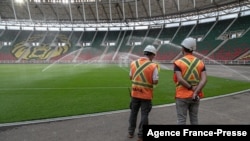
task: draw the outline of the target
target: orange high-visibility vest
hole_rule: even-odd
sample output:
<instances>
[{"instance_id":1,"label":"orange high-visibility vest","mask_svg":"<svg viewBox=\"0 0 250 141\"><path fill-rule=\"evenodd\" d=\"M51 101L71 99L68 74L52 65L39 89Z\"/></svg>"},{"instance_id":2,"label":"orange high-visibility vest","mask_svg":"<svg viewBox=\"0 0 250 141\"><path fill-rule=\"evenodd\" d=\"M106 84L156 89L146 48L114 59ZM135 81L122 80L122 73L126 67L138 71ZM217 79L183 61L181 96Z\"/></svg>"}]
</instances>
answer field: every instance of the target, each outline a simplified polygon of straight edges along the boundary
<instances>
[{"instance_id":1,"label":"orange high-visibility vest","mask_svg":"<svg viewBox=\"0 0 250 141\"><path fill-rule=\"evenodd\" d=\"M146 58L141 58L137 60L132 62L130 66L131 67L132 83L132 97L149 100L152 100L153 96L153 72L157 65Z\"/></svg>"},{"instance_id":2,"label":"orange high-visibility vest","mask_svg":"<svg viewBox=\"0 0 250 141\"><path fill-rule=\"evenodd\" d=\"M201 60L194 56L190 54L189 54L175 61L174 64L178 66L181 70L182 77L190 84L194 86L197 85L198 85L199 81L200 81L201 73L205 66L203 62ZM190 98L192 97L193 91L191 90L189 90L185 87L178 83L177 79L174 72L174 76L173 78L176 85L176 92L175 97L178 98ZM204 97L204 95L202 91L198 94L200 97L200 98Z\"/></svg>"}]
</instances>

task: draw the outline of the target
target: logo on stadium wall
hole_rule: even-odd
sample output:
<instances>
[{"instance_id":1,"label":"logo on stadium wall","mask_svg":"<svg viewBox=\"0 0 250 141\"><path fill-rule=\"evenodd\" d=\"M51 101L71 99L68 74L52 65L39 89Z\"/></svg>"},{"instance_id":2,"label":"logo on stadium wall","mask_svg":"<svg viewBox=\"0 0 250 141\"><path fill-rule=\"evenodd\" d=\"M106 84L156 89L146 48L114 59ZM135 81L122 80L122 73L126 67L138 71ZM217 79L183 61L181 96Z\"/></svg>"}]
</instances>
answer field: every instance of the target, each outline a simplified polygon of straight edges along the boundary
<instances>
[{"instance_id":1,"label":"logo on stadium wall","mask_svg":"<svg viewBox=\"0 0 250 141\"><path fill-rule=\"evenodd\" d=\"M57 36L54 42L55 44L55 46L51 46L51 42L47 43L46 42L46 41L41 43L41 39L45 38L44 37L44 35L40 34L39 35L35 35L30 37L27 41L22 41L14 45L14 48L12 49L12 53L15 57L19 59L30 60L34 59L39 60L46 60L46 59L60 56L66 53L68 53L67 52L71 46L70 42L68 40L67 36L61 34ZM46 35L46 38L50 39L54 39L55 37L55 35ZM39 45L37 46L33 46L33 43L39 43ZM64 44L60 46L57 45L59 42Z\"/></svg>"}]
</instances>

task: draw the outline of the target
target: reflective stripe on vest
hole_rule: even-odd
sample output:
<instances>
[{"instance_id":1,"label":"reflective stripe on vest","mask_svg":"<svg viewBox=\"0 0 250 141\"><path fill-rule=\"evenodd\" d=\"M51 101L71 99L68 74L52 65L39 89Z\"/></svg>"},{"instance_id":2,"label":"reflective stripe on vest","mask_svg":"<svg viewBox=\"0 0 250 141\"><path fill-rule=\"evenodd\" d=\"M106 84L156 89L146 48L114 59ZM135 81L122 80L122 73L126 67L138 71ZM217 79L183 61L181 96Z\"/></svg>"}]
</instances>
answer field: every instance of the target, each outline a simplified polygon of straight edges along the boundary
<instances>
[{"instance_id":1,"label":"reflective stripe on vest","mask_svg":"<svg viewBox=\"0 0 250 141\"><path fill-rule=\"evenodd\" d=\"M196 70L198 63L199 65L200 60L197 58L195 58L192 62L185 58L183 58L179 61L181 61L185 64L186 64L189 69L186 71L183 77L184 79L192 85L197 85L199 82L199 73L197 69Z\"/></svg>"},{"instance_id":2,"label":"reflective stripe on vest","mask_svg":"<svg viewBox=\"0 0 250 141\"><path fill-rule=\"evenodd\" d=\"M132 81L133 84L142 86L144 87L153 88L153 85L148 82L147 81L147 80L144 75L143 70L147 68L152 62L147 62L140 66L139 62L137 61L135 62L137 69L133 77L133 79L134 79L139 76L142 80L143 83L139 83L139 82Z\"/></svg>"}]
</instances>

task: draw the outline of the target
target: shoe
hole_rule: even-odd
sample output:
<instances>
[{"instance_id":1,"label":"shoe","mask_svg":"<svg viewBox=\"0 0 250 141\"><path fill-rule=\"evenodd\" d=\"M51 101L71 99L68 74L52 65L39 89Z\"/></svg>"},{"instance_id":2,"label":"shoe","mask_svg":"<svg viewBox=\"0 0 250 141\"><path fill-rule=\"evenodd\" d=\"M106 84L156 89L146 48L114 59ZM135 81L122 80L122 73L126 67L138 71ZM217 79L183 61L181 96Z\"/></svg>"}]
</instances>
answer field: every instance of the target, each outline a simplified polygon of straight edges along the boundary
<instances>
[{"instance_id":1,"label":"shoe","mask_svg":"<svg viewBox=\"0 0 250 141\"><path fill-rule=\"evenodd\" d=\"M140 137L138 137L137 141L142 141L144 140Z\"/></svg>"},{"instance_id":2,"label":"shoe","mask_svg":"<svg viewBox=\"0 0 250 141\"><path fill-rule=\"evenodd\" d=\"M128 136L128 138L133 138L134 136L134 135L129 133Z\"/></svg>"}]
</instances>

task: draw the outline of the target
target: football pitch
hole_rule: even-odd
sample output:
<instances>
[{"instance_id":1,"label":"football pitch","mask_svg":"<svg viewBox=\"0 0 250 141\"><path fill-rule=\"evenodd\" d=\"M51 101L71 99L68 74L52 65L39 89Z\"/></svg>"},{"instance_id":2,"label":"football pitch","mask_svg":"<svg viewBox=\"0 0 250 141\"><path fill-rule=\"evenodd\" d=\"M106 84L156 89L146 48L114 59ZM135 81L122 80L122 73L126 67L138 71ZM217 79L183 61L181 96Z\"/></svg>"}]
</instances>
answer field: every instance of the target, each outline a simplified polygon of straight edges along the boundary
<instances>
[{"instance_id":1,"label":"football pitch","mask_svg":"<svg viewBox=\"0 0 250 141\"><path fill-rule=\"evenodd\" d=\"M131 85L129 78L129 70L128 66L121 66L118 64L0 64L0 77L1 81L0 90L0 123L7 123L32 120L44 119L71 116L120 110L124 109L128 109L130 100L129 93L129 89ZM249 89L250 83L245 81L233 80L223 78L219 78L212 76L208 76L208 83L204 89L205 97L211 97ZM173 72L171 68L165 68L161 65L162 67L159 74L159 84L155 86L154 93L153 105L160 105L172 103L174 102L174 96L175 86L172 79Z\"/></svg>"}]
</instances>

